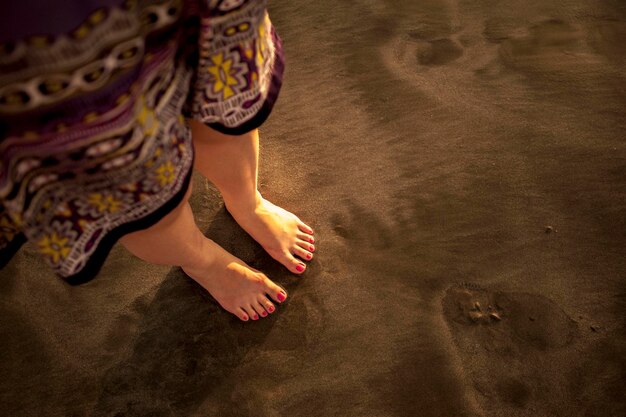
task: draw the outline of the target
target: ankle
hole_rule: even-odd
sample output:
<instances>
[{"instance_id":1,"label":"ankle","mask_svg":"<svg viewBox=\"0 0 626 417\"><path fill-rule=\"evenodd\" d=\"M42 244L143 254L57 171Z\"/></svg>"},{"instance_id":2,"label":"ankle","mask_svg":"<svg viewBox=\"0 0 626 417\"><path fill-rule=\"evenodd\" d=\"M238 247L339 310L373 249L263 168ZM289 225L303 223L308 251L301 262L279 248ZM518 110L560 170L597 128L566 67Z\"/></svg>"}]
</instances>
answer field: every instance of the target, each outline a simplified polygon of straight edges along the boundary
<instances>
[{"instance_id":1,"label":"ankle","mask_svg":"<svg viewBox=\"0 0 626 417\"><path fill-rule=\"evenodd\" d=\"M233 212L240 213L252 213L260 206L263 199L259 191L256 191L253 195L251 192L249 196L236 195L232 196L222 195L226 207L232 214Z\"/></svg>"},{"instance_id":2,"label":"ankle","mask_svg":"<svg viewBox=\"0 0 626 417\"><path fill-rule=\"evenodd\" d=\"M215 244L209 239L203 236L195 246L197 249L193 255L182 264L179 266L189 275L194 275L210 269L214 265L216 261Z\"/></svg>"}]
</instances>

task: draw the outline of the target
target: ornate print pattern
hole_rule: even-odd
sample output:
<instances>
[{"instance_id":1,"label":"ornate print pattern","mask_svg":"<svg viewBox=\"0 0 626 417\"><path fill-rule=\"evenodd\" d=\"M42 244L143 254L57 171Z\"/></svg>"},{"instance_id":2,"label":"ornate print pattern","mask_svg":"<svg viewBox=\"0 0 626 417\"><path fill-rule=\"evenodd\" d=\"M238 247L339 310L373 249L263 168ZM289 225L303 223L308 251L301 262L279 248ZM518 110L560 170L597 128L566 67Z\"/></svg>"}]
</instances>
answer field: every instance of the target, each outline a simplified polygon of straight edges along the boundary
<instances>
[{"instance_id":1,"label":"ornate print pattern","mask_svg":"<svg viewBox=\"0 0 626 417\"><path fill-rule=\"evenodd\" d=\"M205 3L179 0L149 1L129 1L101 0L106 6L90 12L84 21L68 33L28 37L0 44L0 267L27 238L58 274L72 283L84 282L94 276L114 243L122 235L149 226L159 220L180 202L187 188L193 163L193 151L189 129L182 114L200 120L221 131L236 132L247 131L261 124L273 106L282 79L282 58L279 41L265 12L266 1L210 0ZM199 57L194 61L193 51L186 47L193 40Z\"/></svg>"},{"instance_id":2,"label":"ornate print pattern","mask_svg":"<svg viewBox=\"0 0 626 417\"><path fill-rule=\"evenodd\" d=\"M283 72L282 46L274 31L265 9L267 1L250 1L224 0L216 3L214 9L217 13L205 16L201 20L199 40L200 51L197 79L195 83L191 111L201 121L225 133L238 133L242 130L247 130L246 123L259 123L256 119L264 119L276 98Z\"/></svg>"}]
</instances>

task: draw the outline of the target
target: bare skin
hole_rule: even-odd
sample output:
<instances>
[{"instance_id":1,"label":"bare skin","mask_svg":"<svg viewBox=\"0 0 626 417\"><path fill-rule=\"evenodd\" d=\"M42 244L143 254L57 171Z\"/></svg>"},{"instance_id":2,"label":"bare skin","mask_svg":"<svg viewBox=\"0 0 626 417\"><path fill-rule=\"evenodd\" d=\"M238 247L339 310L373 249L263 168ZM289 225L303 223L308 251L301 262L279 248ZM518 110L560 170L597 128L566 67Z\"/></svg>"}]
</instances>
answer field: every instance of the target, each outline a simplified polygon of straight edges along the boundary
<instances>
[{"instance_id":1,"label":"bare skin","mask_svg":"<svg viewBox=\"0 0 626 417\"><path fill-rule=\"evenodd\" d=\"M287 298L285 291L261 273L248 266L202 234L195 223L188 199L191 192L191 186L180 205L150 228L126 235L120 241L131 253L148 262L165 265L174 265L182 267L184 271L206 289L220 304L223 308L244 321L255 320L267 316L275 311L274 301L279 304Z\"/></svg>"},{"instance_id":2,"label":"bare skin","mask_svg":"<svg viewBox=\"0 0 626 417\"><path fill-rule=\"evenodd\" d=\"M183 268L186 273L204 287L227 310L244 320L248 317L256 321L261 317L265 317L275 311L275 307L268 297L268 294L279 303L286 299L286 293L263 274L249 266L223 249L209 239L205 253L212 253L205 258L205 263L196 267L189 266ZM210 271L219 271L214 274Z\"/></svg>"},{"instance_id":3,"label":"bare skin","mask_svg":"<svg viewBox=\"0 0 626 417\"><path fill-rule=\"evenodd\" d=\"M275 259L295 274L301 274L306 268L306 261L311 260L315 251L313 230L296 216L264 199L257 189L259 141L258 131L254 130L241 136L230 136L215 131L196 121L189 121L192 132L196 154L195 168L214 184L222 195L227 209L242 228L249 234Z\"/></svg>"},{"instance_id":4,"label":"bare skin","mask_svg":"<svg viewBox=\"0 0 626 417\"><path fill-rule=\"evenodd\" d=\"M184 271L206 289L224 308L244 321L256 320L275 312L274 302L281 303L287 298L286 292L263 274L247 265L204 236L195 223L189 202L190 188L181 204L155 225L147 229L124 236L120 241L131 253L151 263L181 266ZM257 190L258 156L258 134L256 130L241 136L223 135L195 122L191 122L196 158L196 168L217 186L222 194L227 208L239 224L273 257L294 273L301 274L306 268L304 261L312 259L314 249L313 230L291 213L274 205L263 198Z\"/></svg>"},{"instance_id":5,"label":"bare skin","mask_svg":"<svg viewBox=\"0 0 626 417\"><path fill-rule=\"evenodd\" d=\"M226 205L229 211L241 227L245 230L274 258L294 273L301 274L306 268L306 264L295 257L308 261L312 259L315 250L313 232L309 227L293 214L262 198L259 193L258 202L253 210L246 210Z\"/></svg>"}]
</instances>

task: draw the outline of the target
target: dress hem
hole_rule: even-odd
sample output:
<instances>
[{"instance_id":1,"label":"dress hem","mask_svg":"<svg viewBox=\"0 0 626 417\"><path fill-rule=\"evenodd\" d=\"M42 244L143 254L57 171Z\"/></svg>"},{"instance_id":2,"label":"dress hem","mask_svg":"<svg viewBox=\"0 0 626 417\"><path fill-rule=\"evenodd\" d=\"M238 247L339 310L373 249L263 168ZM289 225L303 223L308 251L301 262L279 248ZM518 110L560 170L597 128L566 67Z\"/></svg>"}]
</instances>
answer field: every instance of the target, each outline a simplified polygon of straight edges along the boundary
<instances>
[{"instance_id":1,"label":"dress hem","mask_svg":"<svg viewBox=\"0 0 626 417\"><path fill-rule=\"evenodd\" d=\"M268 93L264 102L261 108L253 118L238 126L234 127L227 127L220 123L208 123L198 120L209 127L223 134L236 136L245 134L259 127L264 123L271 113L278 98L282 83L285 66L283 47L281 39L272 27L272 36L275 47L275 59L272 73L272 77Z\"/></svg>"},{"instance_id":2,"label":"dress hem","mask_svg":"<svg viewBox=\"0 0 626 417\"><path fill-rule=\"evenodd\" d=\"M103 237L97 248L91 256L84 267L77 273L68 277L61 277L65 281L72 286L83 284L88 282L95 278L103 265L113 247L121 237L127 234L146 229L157 223L179 205L183 199L189 187L193 170L193 163L192 163L186 176L180 191L175 194L171 199L155 211L142 218L122 225L112 230Z\"/></svg>"}]
</instances>

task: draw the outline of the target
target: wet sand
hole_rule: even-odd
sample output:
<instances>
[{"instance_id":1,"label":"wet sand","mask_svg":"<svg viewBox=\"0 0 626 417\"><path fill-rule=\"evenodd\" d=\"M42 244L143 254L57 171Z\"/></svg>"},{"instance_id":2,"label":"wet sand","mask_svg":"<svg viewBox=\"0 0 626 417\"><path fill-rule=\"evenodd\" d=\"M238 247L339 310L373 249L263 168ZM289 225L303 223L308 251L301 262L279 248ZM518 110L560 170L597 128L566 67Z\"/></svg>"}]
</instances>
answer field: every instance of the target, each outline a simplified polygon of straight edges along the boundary
<instances>
[{"instance_id":1,"label":"wet sand","mask_svg":"<svg viewBox=\"0 0 626 417\"><path fill-rule=\"evenodd\" d=\"M291 276L269 257L228 217L215 190L198 177L192 202L200 226L210 237L287 288L291 298L271 318L243 324L223 310L179 269L146 265L117 246L95 282L71 288L55 278L27 245L0 274L0 415L22 416L626 416L626 148L623 135L626 130L626 4L620 0L552 1L357 0L353 1L274 1L271 5L272 18L285 43L287 63L284 86L276 109L262 129L261 190L269 199L297 213L317 230L317 255L303 278Z\"/></svg>"}]
</instances>

